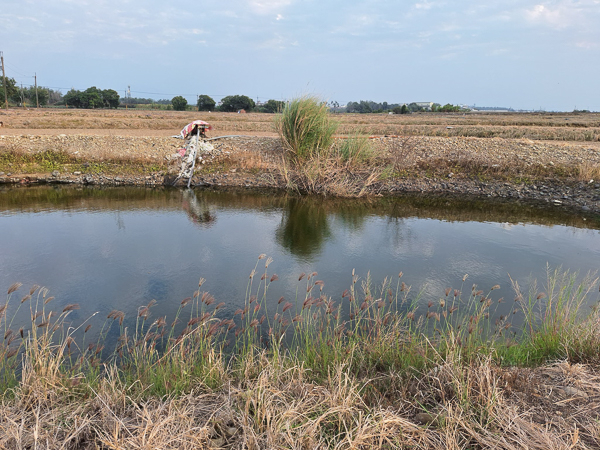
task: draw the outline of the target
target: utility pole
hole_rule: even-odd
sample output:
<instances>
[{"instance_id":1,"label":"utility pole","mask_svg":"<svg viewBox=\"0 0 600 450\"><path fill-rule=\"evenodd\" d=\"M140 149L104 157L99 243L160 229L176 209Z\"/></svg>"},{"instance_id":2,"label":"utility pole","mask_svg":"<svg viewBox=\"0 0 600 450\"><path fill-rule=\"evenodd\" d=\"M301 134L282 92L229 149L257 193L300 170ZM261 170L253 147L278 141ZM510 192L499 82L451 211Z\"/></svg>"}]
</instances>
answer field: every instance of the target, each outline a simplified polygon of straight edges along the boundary
<instances>
[{"instance_id":1,"label":"utility pole","mask_svg":"<svg viewBox=\"0 0 600 450\"><path fill-rule=\"evenodd\" d=\"M5 101L5 107L8 111L8 107L7 88L5 72L3 54L3 52L0 52L0 57L2 69L3 78L3 82Z\"/></svg>"},{"instance_id":2,"label":"utility pole","mask_svg":"<svg viewBox=\"0 0 600 450\"><path fill-rule=\"evenodd\" d=\"M23 85L21 82L21 103L23 108L25 108L25 103L24 96Z\"/></svg>"},{"instance_id":3,"label":"utility pole","mask_svg":"<svg viewBox=\"0 0 600 450\"><path fill-rule=\"evenodd\" d=\"M39 108L38 90L37 87L37 77L36 73L34 73L35 85L36 100L37 108Z\"/></svg>"}]
</instances>

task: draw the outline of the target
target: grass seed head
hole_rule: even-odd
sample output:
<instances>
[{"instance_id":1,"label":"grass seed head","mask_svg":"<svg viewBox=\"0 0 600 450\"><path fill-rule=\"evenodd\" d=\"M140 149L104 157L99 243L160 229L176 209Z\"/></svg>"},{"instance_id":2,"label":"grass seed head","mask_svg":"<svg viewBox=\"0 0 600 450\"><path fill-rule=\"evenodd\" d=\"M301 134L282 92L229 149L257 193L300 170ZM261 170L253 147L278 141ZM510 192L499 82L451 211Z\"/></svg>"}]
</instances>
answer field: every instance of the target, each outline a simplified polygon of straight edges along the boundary
<instances>
[{"instance_id":1,"label":"grass seed head","mask_svg":"<svg viewBox=\"0 0 600 450\"><path fill-rule=\"evenodd\" d=\"M63 312L72 311L72 310L76 310L80 309L80 308L79 304L70 304L66 306L63 308Z\"/></svg>"},{"instance_id":2,"label":"grass seed head","mask_svg":"<svg viewBox=\"0 0 600 450\"><path fill-rule=\"evenodd\" d=\"M7 295L9 295L16 291L17 290L22 286L22 283L18 282L14 283L8 288Z\"/></svg>"}]
</instances>

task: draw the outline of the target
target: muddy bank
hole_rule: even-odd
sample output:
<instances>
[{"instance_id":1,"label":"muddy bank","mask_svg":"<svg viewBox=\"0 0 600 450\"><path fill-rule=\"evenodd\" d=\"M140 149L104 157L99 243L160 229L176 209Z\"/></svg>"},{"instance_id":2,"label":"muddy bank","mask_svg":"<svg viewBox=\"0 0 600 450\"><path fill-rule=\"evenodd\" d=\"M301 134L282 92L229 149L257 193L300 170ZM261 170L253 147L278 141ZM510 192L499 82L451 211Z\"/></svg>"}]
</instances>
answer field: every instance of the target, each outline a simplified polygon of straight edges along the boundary
<instances>
[{"instance_id":1,"label":"muddy bank","mask_svg":"<svg viewBox=\"0 0 600 450\"><path fill-rule=\"evenodd\" d=\"M419 179L410 179L406 180L398 180L370 187L368 194L396 196L404 194L431 194L439 196L482 198L482 197L550 204L559 207L590 213L600 214L600 183L581 183L570 184L548 181L542 183L528 185L503 182L479 182L468 180ZM133 176L129 175L117 176L78 173L72 174L63 174L56 172L52 174L44 174L21 176L0 176L0 183L26 184L74 184L104 186L159 186L170 185L175 177L171 174L158 173L144 176ZM194 177L192 184L195 188L214 187L238 187L254 189L267 188L288 189L281 174L266 172L257 174L231 173L200 174Z\"/></svg>"}]
</instances>

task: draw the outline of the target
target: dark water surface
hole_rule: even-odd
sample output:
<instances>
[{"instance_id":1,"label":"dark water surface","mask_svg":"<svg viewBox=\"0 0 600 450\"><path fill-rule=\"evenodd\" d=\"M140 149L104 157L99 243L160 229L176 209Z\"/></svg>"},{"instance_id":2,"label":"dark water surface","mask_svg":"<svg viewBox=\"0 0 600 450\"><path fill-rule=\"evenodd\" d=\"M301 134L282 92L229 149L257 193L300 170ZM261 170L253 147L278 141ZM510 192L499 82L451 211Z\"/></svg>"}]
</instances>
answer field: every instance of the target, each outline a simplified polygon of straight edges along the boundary
<instances>
[{"instance_id":1,"label":"dark water surface","mask_svg":"<svg viewBox=\"0 0 600 450\"><path fill-rule=\"evenodd\" d=\"M526 204L450 200L442 198L411 197L359 200L304 198L281 194L228 191L129 188L39 187L0 187L0 288L4 293L13 282L23 282L18 299L35 283L49 288L56 308L75 302L82 306L71 318L82 320L98 311L103 319L111 309L120 309L135 318L137 308L155 298L158 302L152 314L173 316L182 299L193 294L201 277L207 279L202 288L227 304L220 313L227 317L243 304L249 275L262 252L273 258L267 274L277 273L279 280L273 283L267 296L273 306L282 295L294 302L298 285L303 300L306 282L298 283L299 273L316 271L325 284L324 292L337 299L350 284L352 269L364 279L369 271L374 285L380 285L385 276L397 278L399 270L404 273L402 280L423 294L424 301L440 299L446 287L459 288L466 273L468 290L475 283L484 291L499 283L498 295L513 299L509 276L525 285L532 276L543 285L547 264L584 273L600 269L600 219L573 215L553 207L544 209ZM264 260L260 261L258 273L264 273Z\"/></svg>"}]
</instances>

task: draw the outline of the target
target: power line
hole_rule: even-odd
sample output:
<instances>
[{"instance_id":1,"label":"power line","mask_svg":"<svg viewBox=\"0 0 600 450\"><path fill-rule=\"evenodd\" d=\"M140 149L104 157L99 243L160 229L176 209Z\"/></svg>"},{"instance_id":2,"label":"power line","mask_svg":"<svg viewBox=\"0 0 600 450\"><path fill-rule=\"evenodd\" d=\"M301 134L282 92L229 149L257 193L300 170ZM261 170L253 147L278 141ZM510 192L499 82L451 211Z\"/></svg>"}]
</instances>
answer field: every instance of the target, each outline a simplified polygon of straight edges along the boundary
<instances>
[{"instance_id":1,"label":"power line","mask_svg":"<svg viewBox=\"0 0 600 450\"><path fill-rule=\"evenodd\" d=\"M30 77L20 72L11 64L6 63L6 66L10 68L17 73L23 77Z\"/></svg>"}]
</instances>

